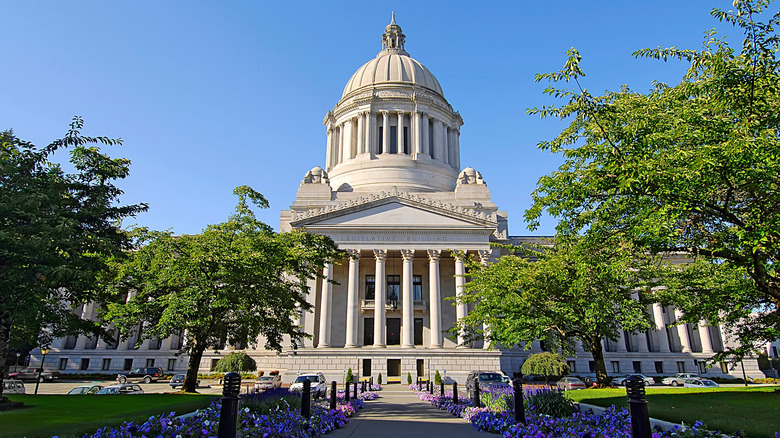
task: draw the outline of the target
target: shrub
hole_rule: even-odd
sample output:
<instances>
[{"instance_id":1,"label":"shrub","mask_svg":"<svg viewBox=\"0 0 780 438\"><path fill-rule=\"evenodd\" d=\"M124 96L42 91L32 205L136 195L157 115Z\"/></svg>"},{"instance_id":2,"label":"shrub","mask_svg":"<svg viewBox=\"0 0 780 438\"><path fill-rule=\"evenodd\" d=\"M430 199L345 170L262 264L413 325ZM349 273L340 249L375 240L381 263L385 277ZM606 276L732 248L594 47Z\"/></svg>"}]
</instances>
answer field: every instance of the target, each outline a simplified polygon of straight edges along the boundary
<instances>
[{"instance_id":1,"label":"shrub","mask_svg":"<svg viewBox=\"0 0 780 438\"><path fill-rule=\"evenodd\" d=\"M352 383L353 379L353 373L351 368L348 368L346 374L346 383Z\"/></svg>"},{"instance_id":2,"label":"shrub","mask_svg":"<svg viewBox=\"0 0 780 438\"><path fill-rule=\"evenodd\" d=\"M442 381L441 375L440 374L438 370L436 370L434 378L434 382L436 385L440 385Z\"/></svg>"},{"instance_id":3,"label":"shrub","mask_svg":"<svg viewBox=\"0 0 780 438\"><path fill-rule=\"evenodd\" d=\"M411 384L412 382L412 377L410 372L408 372L407 375L407 384Z\"/></svg>"},{"instance_id":4,"label":"shrub","mask_svg":"<svg viewBox=\"0 0 780 438\"><path fill-rule=\"evenodd\" d=\"M524 396L524 402L527 408L534 411L538 414L559 418L570 416L574 411L574 404L563 392L555 390L541 390L534 393Z\"/></svg>"},{"instance_id":5,"label":"shrub","mask_svg":"<svg viewBox=\"0 0 780 438\"><path fill-rule=\"evenodd\" d=\"M531 355L522 365L521 370L524 375L529 375L531 374L545 376L546 384L550 377L566 375L570 372L570 368L561 355L548 352L544 352Z\"/></svg>"},{"instance_id":6,"label":"shrub","mask_svg":"<svg viewBox=\"0 0 780 438\"><path fill-rule=\"evenodd\" d=\"M219 360L216 365L214 371L223 373L232 372L253 372L257 370L256 362L244 352L232 352Z\"/></svg>"},{"instance_id":7,"label":"shrub","mask_svg":"<svg viewBox=\"0 0 780 438\"><path fill-rule=\"evenodd\" d=\"M377 379L377 384L381 385L382 383L382 375L383 374L379 373Z\"/></svg>"}]
</instances>

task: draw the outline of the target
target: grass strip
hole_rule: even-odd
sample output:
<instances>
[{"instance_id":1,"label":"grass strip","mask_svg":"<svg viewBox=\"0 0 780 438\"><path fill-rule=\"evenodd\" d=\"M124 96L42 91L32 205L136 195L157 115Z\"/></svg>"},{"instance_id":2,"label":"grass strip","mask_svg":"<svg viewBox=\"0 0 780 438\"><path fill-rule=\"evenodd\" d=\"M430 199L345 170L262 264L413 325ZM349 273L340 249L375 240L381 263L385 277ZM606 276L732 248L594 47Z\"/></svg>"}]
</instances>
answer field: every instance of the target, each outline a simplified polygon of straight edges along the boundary
<instances>
[{"instance_id":1,"label":"grass strip","mask_svg":"<svg viewBox=\"0 0 780 438\"><path fill-rule=\"evenodd\" d=\"M143 395L92 395L78 396L56 395L8 395L10 400L24 402L28 407L0 413L0 438L11 437L43 437L81 435L93 432L105 426L117 426L126 421L143 422L151 416L172 411L183 414L208 406L215 396L211 395L166 394L145 394Z\"/></svg>"},{"instance_id":2,"label":"grass strip","mask_svg":"<svg viewBox=\"0 0 780 438\"><path fill-rule=\"evenodd\" d=\"M692 388L650 387L646 390L650 417L676 423L693 424L700 421L709 429L731 434L738 431L749 438L774 438L776 431L780 430L780 391L775 387L752 387ZM627 408L627 397L625 388L611 388L607 389L590 389L567 392L571 399L575 401L606 407L613 405Z\"/></svg>"}]
</instances>

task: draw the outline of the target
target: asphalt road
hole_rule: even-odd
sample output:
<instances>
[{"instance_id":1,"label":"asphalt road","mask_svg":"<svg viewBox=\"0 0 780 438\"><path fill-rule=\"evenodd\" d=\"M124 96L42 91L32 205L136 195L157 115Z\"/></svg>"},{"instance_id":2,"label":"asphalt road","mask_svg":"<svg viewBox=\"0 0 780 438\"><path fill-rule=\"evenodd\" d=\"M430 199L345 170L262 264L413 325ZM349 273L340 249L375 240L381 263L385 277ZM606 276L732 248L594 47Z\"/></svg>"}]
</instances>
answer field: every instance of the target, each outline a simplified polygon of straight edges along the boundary
<instances>
[{"instance_id":1,"label":"asphalt road","mask_svg":"<svg viewBox=\"0 0 780 438\"><path fill-rule=\"evenodd\" d=\"M119 383L114 380L75 381L65 380L56 380L53 382L43 382L39 384L38 390L38 394L65 394L72 389L78 386L90 384L96 384L106 386ZM177 391L178 389L172 389L166 380L158 382L148 384L142 383L138 383L146 393L168 393ZM207 394L222 395L222 385L217 385L217 381L210 382L203 382L196 392L203 394ZM36 381L25 381L26 394L33 394L35 390ZM129 382L133 384L138 382Z\"/></svg>"}]
</instances>

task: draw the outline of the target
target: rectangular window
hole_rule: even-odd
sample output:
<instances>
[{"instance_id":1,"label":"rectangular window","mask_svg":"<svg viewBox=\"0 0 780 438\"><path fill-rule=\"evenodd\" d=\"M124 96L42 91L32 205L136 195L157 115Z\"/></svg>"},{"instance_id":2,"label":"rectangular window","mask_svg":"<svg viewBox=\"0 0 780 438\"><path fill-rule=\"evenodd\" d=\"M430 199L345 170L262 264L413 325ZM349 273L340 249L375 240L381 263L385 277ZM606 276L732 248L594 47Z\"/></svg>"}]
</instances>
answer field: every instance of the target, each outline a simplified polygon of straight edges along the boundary
<instances>
[{"instance_id":1,"label":"rectangular window","mask_svg":"<svg viewBox=\"0 0 780 438\"><path fill-rule=\"evenodd\" d=\"M655 367L656 373L661 374L665 373L664 372L663 361L655 361Z\"/></svg>"},{"instance_id":2,"label":"rectangular window","mask_svg":"<svg viewBox=\"0 0 780 438\"><path fill-rule=\"evenodd\" d=\"M596 372L596 370L595 361L590 360L588 364L589 368L589 372Z\"/></svg>"},{"instance_id":3,"label":"rectangular window","mask_svg":"<svg viewBox=\"0 0 780 438\"><path fill-rule=\"evenodd\" d=\"M423 318L414 318L414 345L423 345Z\"/></svg>"},{"instance_id":4,"label":"rectangular window","mask_svg":"<svg viewBox=\"0 0 780 438\"><path fill-rule=\"evenodd\" d=\"M111 363L111 359L109 358L104 358L102 361L101 369L102 371L106 371L110 370Z\"/></svg>"},{"instance_id":5,"label":"rectangular window","mask_svg":"<svg viewBox=\"0 0 780 438\"><path fill-rule=\"evenodd\" d=\"M378 147L378 154L384 153L384 146L383 141L384 143L384 137L383 133L384 129L382 126L378 126L378 139L377 143Z\"/></svg>"},{"instance_id":6,"label":"rectangular window","mask_svg":"<svg viewBox=\"0 0 780 438\"><path fill-rule=\"evenodd\" d=\"M704 374L707 373L707 369L706 364L704 361L698 361L698 369L700 374Z\"/></svg>"},{"instance_id":7,"label":"rectangular window","mask_svg":"<svg viewBox=\"0 0 780 438\"><path fill-rule=\"evenodd\" d=\"M683 361L678 361L676 362L677 366L677 372L681 372L679 373L685 372L685 362Z\"/></svg>"},{"instance_id":8,"label":"rectangular window","mask_svg":"<svg viewBox=\"0 0 780 438\"><path fill-rule=\"evenodd\" d=\"M88 369L89 367L90 359L88 358L82 358L80 362L80 370L82 370L83 371Z\"/></svg>"},{"instance_id":9,"label":"rectangular window","mask_svg":"<svg viewBox=\"0 0 780 438\"><path fill-rule=\"evenodd\" d=\"M168 359L167 366L167 370L170 371L174 371L176 366L176 359Z\"/></svg>"},{"instance_id":10,"label":"rectangular window","mask_svg":"<svg viewBox=\"0 0 780 438\"><path fill-rule=\"evenodd\" d=\"M364 335L364 339L363 346L370 346L374 344L374 318L364 318L364 329L363 333Z\"/></svg>"},{"instance_id":11,"label":"rectangular window","mask_svg":"<svg viewBox=\"0 0 780 438\"><path fill-rule=\"evenodd\" d=\"M620 373L620 362L618 361L611 361L612 372L615 373Z\"/></svg>"},{"instance_id":12,"label":"rectangular window","mask_svg":"<svg viewBox=\"0 0 780 438\"><path fill-rule=\"evenodd\" d=\"M636 373L642 373L641 361L634 361L632 362L633 368L633 372Z\"/></svg>"},{"instance_id":13,"label":"rectangular window","mask_svg":"<svg viewBox=\"0 0 780 438\"><path fill-rule=\"evenodd\" d=\"M567 365L569 366L571 374L576 372L576 361L572 360L568 360L570 361L567 361Z\"/></svg>"},{"instance_id":14,"label":"rectangular window","mask_svg":"<svg viewBox=\"0 0 780 438\"><path fill-rule=\"evenodd\" d=\"M428 139L429 153L431 158L434 159L436 158L435 154L434 139L434 124L432 120L429 120Z\"/></svg>"},{"instance_id":15,"label":"rectangular window","mask_svg":"<svg viewBox=\"0 0 780 438\"><path fill-rule=\"evenodd\" d=\"M409 154L411 153L409 149L409 128L408 126L404 126L403 131L403 142L404 152L405 154Z\"/></svg>"},{"instance_id":16,"label":"rectangular window","mask_svg":"<svg viewBox=\"0 0 780 438\"><path fill-rule=\"evenodd\" d=\"M387 300L400 300L400 275L387 275Z\"/></svg>"},{"instance_id":17,"label":"rectangular window","mask_svg":"<svg viewBox=\"0 0 780 438\"><path fill-rule=\"evenodd\" d=\"M371 377L371 359L363 359L362 362L362 376L365 377Z\"/></svg>"},{"instance_id":18,"label":"rectangular window","mask_svg":"<svg viewBox=\"0 0 780 438\"><path fill-rule=\"evenodd\" d=\"M133 363L133 359L131 358L126 358L125 360L124 358L123 369L124 371L128 371L132 369Z\"/></svg>"},{"instance_id":19,"label":"rectangular window","mask_svg":"<svg viewBox=\"0 0 780 438\"><path fill-rule=\"evenodd\" d=\"M393 154L397 154L398 153L397 149L398 131L397 126L390 126L390 143L387 149L389 153Z\"/></svg>"},{"instance_id":20,"label":"rectangular window","mask_svg":"<svg viewBox=\"0 0 780 438\"><path fill-rule=\"evenodd\" d=\"M414 275L413 278L413 300L422 300L422 276L420 275Z\"/></svg>"},{"instance_id":21,"label":"rectangular window","mask_svg":"<svg viewBox=\"0 0 780 438\"><path fill-rule=\"evenodd\" d=\"M219 360L219 359L216 358L212 358L211 361L210 367L210 371L214 371Z\"/></svg>"},{"instance_id":22,"label":"rectangular window","mask_svg":"<svg viewBox=\"0 0 780 438\"><path fill-rule=\"evenodd\" d=\"M67 358L60 358L59 361L59 365L58 369L61 370L66 370L67 366L68 360Z\"/></svg>"},{"instance_id":23,"label":"rectangular window","mask_svg":"<svg viewBox=\"0 0 780 438\"><path fill-rule=\"evenodd\" d=\"M152 359L147 358L149 359L146 359L146 367L154 367L155 365L155 359L151 358Z\"/></svg>"},{"instance_id":24,"label":"rectangular window","mask_svg":"<svg viewBox=\"0 0 780 438\"><path fill-rule=\"evenodd\" d=\"M365 300L371 300L375 299L375 275L365 275Z\"/></svg>"},{"instance_id":25,"label":"rectangular window","mask_svg":"<svg viewBox=\"0 0 780 438\"><path fill-rule=\"evenodd\" d=\"M386 323L386 345L400 345L400 340L401 318L387 318Z\"/></svg>"}]
</instances>

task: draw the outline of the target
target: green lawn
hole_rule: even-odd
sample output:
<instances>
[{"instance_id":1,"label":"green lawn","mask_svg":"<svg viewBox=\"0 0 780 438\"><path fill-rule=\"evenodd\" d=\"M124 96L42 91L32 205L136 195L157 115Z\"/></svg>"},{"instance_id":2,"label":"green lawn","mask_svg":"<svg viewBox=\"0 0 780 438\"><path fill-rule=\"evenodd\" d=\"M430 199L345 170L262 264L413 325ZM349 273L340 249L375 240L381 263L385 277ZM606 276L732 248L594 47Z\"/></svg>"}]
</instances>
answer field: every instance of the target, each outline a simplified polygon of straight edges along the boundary
<instances>
[{"instance_id":1,"label":"green lawn","mask_svg":"<svg viewBox=\"0 0 780 438\"><path fill-rule=\"evenodd\" d=\"M173 411L184 414L209 405L214 395L147 394L143 395L96 395L82 396L52 395L9 395L10 400L23 402L29 407L0 413L0 438L9 437L47 437L69 435L80 435L94 431L104 426L118 425L125 421L143 421L152 415Z\"/></svg>"},{"instance_id":2,"label":"green lawn","mask_svg":"<svg viewBox=\"0 0 780 438\"><path fill-rule=\"evenodd\" d=\"M703 422L707 428L727 433L733 433L739 430L748 438L766 437L775 438L775 431L780 431L780 390L776 387L727 387L702 389L694 388L649 387L647 391L648 407L650 416L657 419L678 423L693 424L698 420ZM608 407L612 405L627 407L626 389L622 388L615 389L591 389L567 392L569 396L575 401Z\"/></svg>"}]
</instances>

